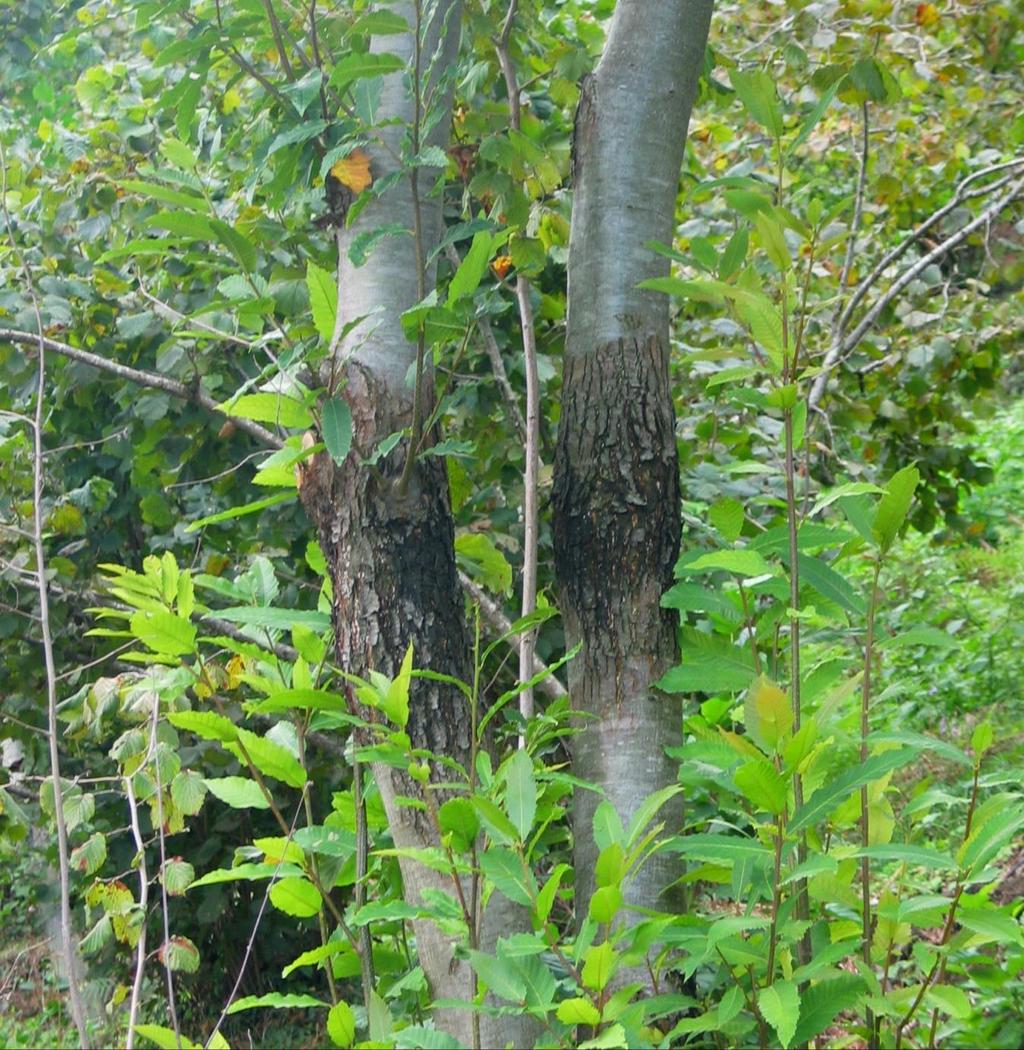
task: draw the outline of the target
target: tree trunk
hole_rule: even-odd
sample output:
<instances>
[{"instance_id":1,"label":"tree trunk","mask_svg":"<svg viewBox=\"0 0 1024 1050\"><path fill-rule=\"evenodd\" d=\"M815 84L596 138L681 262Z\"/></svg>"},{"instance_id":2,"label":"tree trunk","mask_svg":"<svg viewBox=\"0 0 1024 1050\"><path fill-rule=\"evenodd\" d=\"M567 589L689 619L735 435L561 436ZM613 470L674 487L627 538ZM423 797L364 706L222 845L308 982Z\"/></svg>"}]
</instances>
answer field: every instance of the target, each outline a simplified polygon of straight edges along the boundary
<instances>
[{"instance_id":1,"label":"tree trunk","mask_svg":"<svg viewBox=\"0 0 1024 1050\"><path fill-rule=\"evenodd\" d=\"M454 555L453 528L445 463L441 457L419 457L406 479L403 475L410 442L404 441L373 468L362 464L382 439L413 424L416 347L403 333L399 317L434 285L433 266L418 276L422 260L439 240L442 222L440 197L426 194L438 173L420 168L418 192L408 176L367 207L349 228L338 230L338 332L354 321L325 370L324 380L349 402L353 423L353 451L340 468L322 452L302 472L299 492L316 527L332 580L337 659L343 670L364 676L370 668L394 676L411 641L416 665L466 680L471 679L470 646ZM441 682L414 679L407 730L413 748L426 748L468 766L471 742L471 714L460 691ZM453 958L453 942L430 921L413 923L419 958L435 999L472 999L472 973L467 963ZM405 136L419 109L400 73L384 78L379 113L389 120L369 147L375 181L398 169ZM421 795L413 780L387 765L373 765L396 847L436 847L437 838L426 813L400 803L400 797ZM458 0L421 5L433 15L422 35L420 69L434 69L434 88L455 59L460 29ZM454 892L450 878L403 858L401 865L406 900L418 905L426 888ZM354 266L347 253L354 236L394 222L420 235L389 237L379 242L364 265ZM436 1010L435 1022L469 1047L475 1042L470 1010ZM397 54L415 69L415 35L374 37L373 48ZM483 1016L479 1032L483 1045L502 1045L519 1030L505 1022L500 1032ZM443 102L446 112L420 146L445 145L450 125L450 97ZM423 386L426 415L434 397L429 348ZM392 4L411 26L418 24L416 2Z\"/></svg>"},{"instance_id":2,"label":"tree trunk","mask_svg":"<svg viewBox=\"0 0 1024 1050\"><path fill-rule=\"evenodd\" d=\"M703 61L713 0L619 0L600 65L583 85L574 135L574 197L569 262L569 313L553 499L556 571L568 644L583 643L583 651L570 666L569 683L574 708L590 716L574 745L574 773L602 787L626 824L644 797L676 780L676 767L664 749L680 742L681 713L677 702L659 693L652 685L678 658L675 615L659 607L660 596L670 584L681 531L677 450L669 374L669 304L666 296L636 289L638 281L667 274L669 262L643 246L650 240L670 243L687 127ZM597 855L591 825L598 798L586 791L577 793L574 814L577 915L586 915ZM664 891L678 875L673 862L666 856L653 858L625 890L628 904L665 908ZM682 802L662 814L678 824Z\"/></svg>"}]
</instances>

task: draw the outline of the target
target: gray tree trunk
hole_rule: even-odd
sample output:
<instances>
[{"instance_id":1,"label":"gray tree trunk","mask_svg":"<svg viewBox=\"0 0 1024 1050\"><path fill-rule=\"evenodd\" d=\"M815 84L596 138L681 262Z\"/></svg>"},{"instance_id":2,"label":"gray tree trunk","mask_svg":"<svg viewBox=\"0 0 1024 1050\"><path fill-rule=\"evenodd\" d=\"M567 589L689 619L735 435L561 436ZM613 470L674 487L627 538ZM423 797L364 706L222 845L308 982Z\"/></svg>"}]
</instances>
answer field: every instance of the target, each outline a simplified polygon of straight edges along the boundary
<instances>
[{"instance_id":1,"label":"gray tree trunk","mask_svg":"<svg viewBox=\"0 0 1024 1050\"><path fill-rule=\"evenodd\" d=\"M583 85L574 138L574 198L570 244L568 325L553 499L556 570L568 644L583 643L583 651L570 666L569 683L574 708L592 716L574 745L574 773L604 789L625 824L647 794L676 781L676 764L665 755L665 747L680 743L680 705L651 686L678 658L675 615L659 607L660 596L670 584L681 531L675 421L669 378L669 304L666 296L636 289L638 281L667 274L669 262L643 246L650 240L670 243L687 128L704 56L713 0L619 0L600 65ZM596 858L591 819L599 799L592 792L577 792L574 810L577 915L586 915ZM627 903L648 907L667 907L664 891L679 874L668 857L655 857L625 890ZM663 816L678 822L682 804L664 809Z\"/></svg>"},{"instance_id":2,"label":"gray tree trunk","mask_svg":"<svg viewBox=\"0 0 1024 1050\"><path fill-rule=\"evenodd\" d=\"M411 178L406 177L363 211L349 229L339 230L338 332L356 320L324 372L325 383L332 377L352 410L354 451L340 468L325 454L318 455L302 474L300 493L317 530L333 583L336 656L342 669L362 676L370 669L395 674L411 641L416 665L469 681L471 651L456 568L447 476L442 457L418 458L405 487L400 483L409 449L405 441L372 469L360 464L386 436L412 425L416 347L403 333L399 317L419 300L417 246L412 236L390 237L379 243L362 267L351 263L347 249L358 234L394 222L413 232L417 210ZM461 692L443 683L416 679L412 689L407 730L412 744L468 764L471 744L470 713ZM430 921L414 922L418 954L434 999L472 1000L472 973L467 963L454 958L452 941ZM404 73L384 77L379 112L389 120L369 147L375 181L396 170L415 107ZM373 765L396 847L437 846L435 831L424 812L401 804L398 797L420 794L412 780L384 764ZM460 29L458 0L439 0L421 7L432 16L422 36L422 70L432 69L435 88L455 59ZM420 168L418 202L422 258L439 240L442 222L440 196L429 194L438 172ZM451 879L404 858L401 865L406 900L419 905L425 888L454 894ZM532 1043L529 1020L480 1018L480 1037L483 1046ZM475 1042L469 1010L435 1010L436 1023L469 1047ZM415 36L374 37L373 48L397 54L414 68ZM450 91L443 115L420 146L446 144L450 123ZM414 2L391 4L413 27L417 22ZM427 413L433 401L432 374L426 375ZM430 266L424 291L433 287L435 274ZM499 932L509 932L508 917ZM489 914L486 927L496 927Z\"/></svg>"}]
</instances>

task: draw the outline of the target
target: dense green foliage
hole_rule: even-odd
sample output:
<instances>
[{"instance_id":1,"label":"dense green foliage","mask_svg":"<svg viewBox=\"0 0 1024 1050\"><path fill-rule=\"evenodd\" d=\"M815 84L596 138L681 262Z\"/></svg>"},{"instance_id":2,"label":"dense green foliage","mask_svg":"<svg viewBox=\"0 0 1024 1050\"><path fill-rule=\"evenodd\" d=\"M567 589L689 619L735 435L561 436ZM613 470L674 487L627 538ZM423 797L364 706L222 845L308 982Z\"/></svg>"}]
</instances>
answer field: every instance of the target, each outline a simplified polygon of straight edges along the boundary
<instances>
[{"instance_id":1,"label":"dense green foliage","mask_svg":"<svg viewBox=\"0 0 1024 1050\"><path fill-rule=\"evenodd\" d=\"M6 921L33 904L44 934L55 910L53 812L31 523L41 513L56 647L64 802L93 1038L123 1042L139 932L149 939L140 1034L174 1047L167 974L185 1042L444 1047L408 920L429 914L460 944L479 980L478 1010L533 1014L548 1046L887 1044L1016 1047L1024 1036L1024 946L1017 899L1002 885L1008 852L1024 829L1021 765L1024 420L1018 403L1024 117L1019 111L1024 29L1013 5L942 6L870 0L719 5L685 161L674 243L650 247L673 258L674 366L685 527L676 583L661 603L679 612L682 659L660 684L684 722L679 776L625 825L607 803L596 811L597 893L575 909L569 812L573 793L571 702L554 699L525 727L502 633L468 602L477 641L472 682L462 683L475 744L460 790L425 807L443 846L417 859L452 877L452 892L409 904L379 796L353 779L371 760L399 765L421 784L448 756L412 752L405 732L415 652L397 676L354 681L332 662L329 577L295 490L307 430L343 460L353 439L343 400L322 400L318 373L335 329L334 239L318 225L331 166L360 155L382 123L381 77L394 70L385 41L407 27L385 4L314 5L294 3L0 1L4 228L0 249L0 328L46 337L145 373L142 383L51 350L46 356L44 497L34 509L30 427L38 372L37 346L0 334L0 735L20 750L0 782L1 917L14 945L35 935ZM435 356L443 441L424 452L447 462L460 568L510 615L522 548L523 452L494 357L518 399L525 381L510 270L531 280L542 388L541 461L553 459L565 323L573 112L614 3L524 3L511 42L524 100L522 133L512 131L494 47L506 6L479 0L465 8L450 149L401 158L406 171L441 169L446 231L437 295L408 319ZM679 898L627 915L621 888L655 848L676 852L684 865ZM475 942L465 889L521 904L532 922L488 951ZM567 660L551 584L548 512L541 529L540 655L556 676ZM3 1018L0 1040L26 1046L67 1038L67 1026L35 1032ZM925 257L1010 190L1006 204L951 250ZM383 228L352 246L353 263L404 230ZM686 826L664 826L658 810L684 791ZM818 409L806 400L835 345L840 347ZM353 213L393 187L382 180L354 192ZM909 237L907 250L877 279L871 269ZM251 424L270 429L283 447L260 447ZM927 263L889 299L886 290L919 260ZM370 836L366 873L360 880L362 819Z\"/></svg>"}]
</instances>

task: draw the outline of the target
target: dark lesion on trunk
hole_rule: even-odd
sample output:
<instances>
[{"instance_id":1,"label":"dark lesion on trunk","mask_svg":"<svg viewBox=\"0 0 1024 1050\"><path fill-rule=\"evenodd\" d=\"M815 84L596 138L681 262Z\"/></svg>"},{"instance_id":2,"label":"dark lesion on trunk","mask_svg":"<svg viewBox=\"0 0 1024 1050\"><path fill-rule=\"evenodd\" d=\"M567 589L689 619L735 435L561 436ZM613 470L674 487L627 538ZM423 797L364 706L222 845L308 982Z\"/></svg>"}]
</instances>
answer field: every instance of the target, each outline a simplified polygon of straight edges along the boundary
<instances>
[{"instance_id":1,"label":"dark lesion on trunk","mask_svg":"<svg viewBox=\"0 0 1024 1050\"><path fill-rule=\"evenodd\" d=\"M417 462L404 494L398 484L409 448L406 440L372 467L363 462L381 438L407 425L407 407L382 388L368 370L350 363L343 393L351 406L353 422L353 451L340 467L325 453L318 453L301 473L301 499L316 528L333 586L333 621L339 667L363 677L370 668L393 677L411 641L414 649L414 665L466 680L470 677L468 634L454 556L454 533L445 463L442 457L421 457ZM466 700L459 690L444 683L416 678L411 691L408 733L413 747L424 748L465 763L470 753L471 719Z\"/></svg>"},{"instance_id":2,"label":"dark lesion on trunk","mask_svg":"<svg viewBox=\"0 0 1024 1050\"><path fill-rule=\"evenodd\" d=\"M659 606L660 594L670 586L680 540L680 495L675 428L665 348L656 336L607 343L592 352L567 356L553 490L555 562L568 633L583 640L584 646L624 663L646 651L657 665L675 652L675 615Z\"/></svg>"}]
</instances>

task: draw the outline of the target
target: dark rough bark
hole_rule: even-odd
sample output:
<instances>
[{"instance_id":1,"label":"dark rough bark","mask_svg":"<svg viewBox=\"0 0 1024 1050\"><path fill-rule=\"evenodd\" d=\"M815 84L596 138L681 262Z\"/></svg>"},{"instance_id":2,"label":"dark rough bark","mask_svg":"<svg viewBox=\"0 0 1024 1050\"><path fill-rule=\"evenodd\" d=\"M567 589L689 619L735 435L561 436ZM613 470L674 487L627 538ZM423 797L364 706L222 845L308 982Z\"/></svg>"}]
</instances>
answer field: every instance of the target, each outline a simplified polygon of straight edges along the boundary
<instances>
[{"instance_id":1,"label":"dark rough bark","mask_svg":"<svg viewBox=\"0 0 1024 1050\"><path fill-rule=\"evenodd\" d=\"M405 494L398 490L407 448L405 443L373 467L361 464L379 438L408 424L409 407L379 391L371 373L355 362L348 366L345 396L351 406L355 449L340 468L324 452L303 472L300 490L304 504L316 525L334 589L333 620L339 666L361 676L370 668L392 676L397 671L409 643L413 644L415 665L468 680L470 647L454 557L454 533L444 461L439 456L418 459ZM464 697L452 686L421 679L413 683L407 731L413 744L466 763L470 752L471 721Z\"/></svg>"},{"instance_id":2,"label":"dark rough bark","mask_svg":"<svg viewBox=\"0 0 1024 1050\"><path fill-rule=\"evenodd\" d=\"M574 707L598 718L587 722L574 747L574 773L607 788L625 821L646 793L675 780L676 768L663 749L679 740L679 705L649 688L676 660L675 615L659 606L660 596L670 585L680 537L678 464L666 350L655 336L621 340L567 360L553 493L556 566L567 636L583 641L583 650L570 667L569 685ZM596 853L590 826L599 797L590 792L577 792L574 813L579 899L590 898ZM626 898L653 907L667 904L649 897L671 880L654 859L634 883Z\"/></svg>"}]
</instances>

